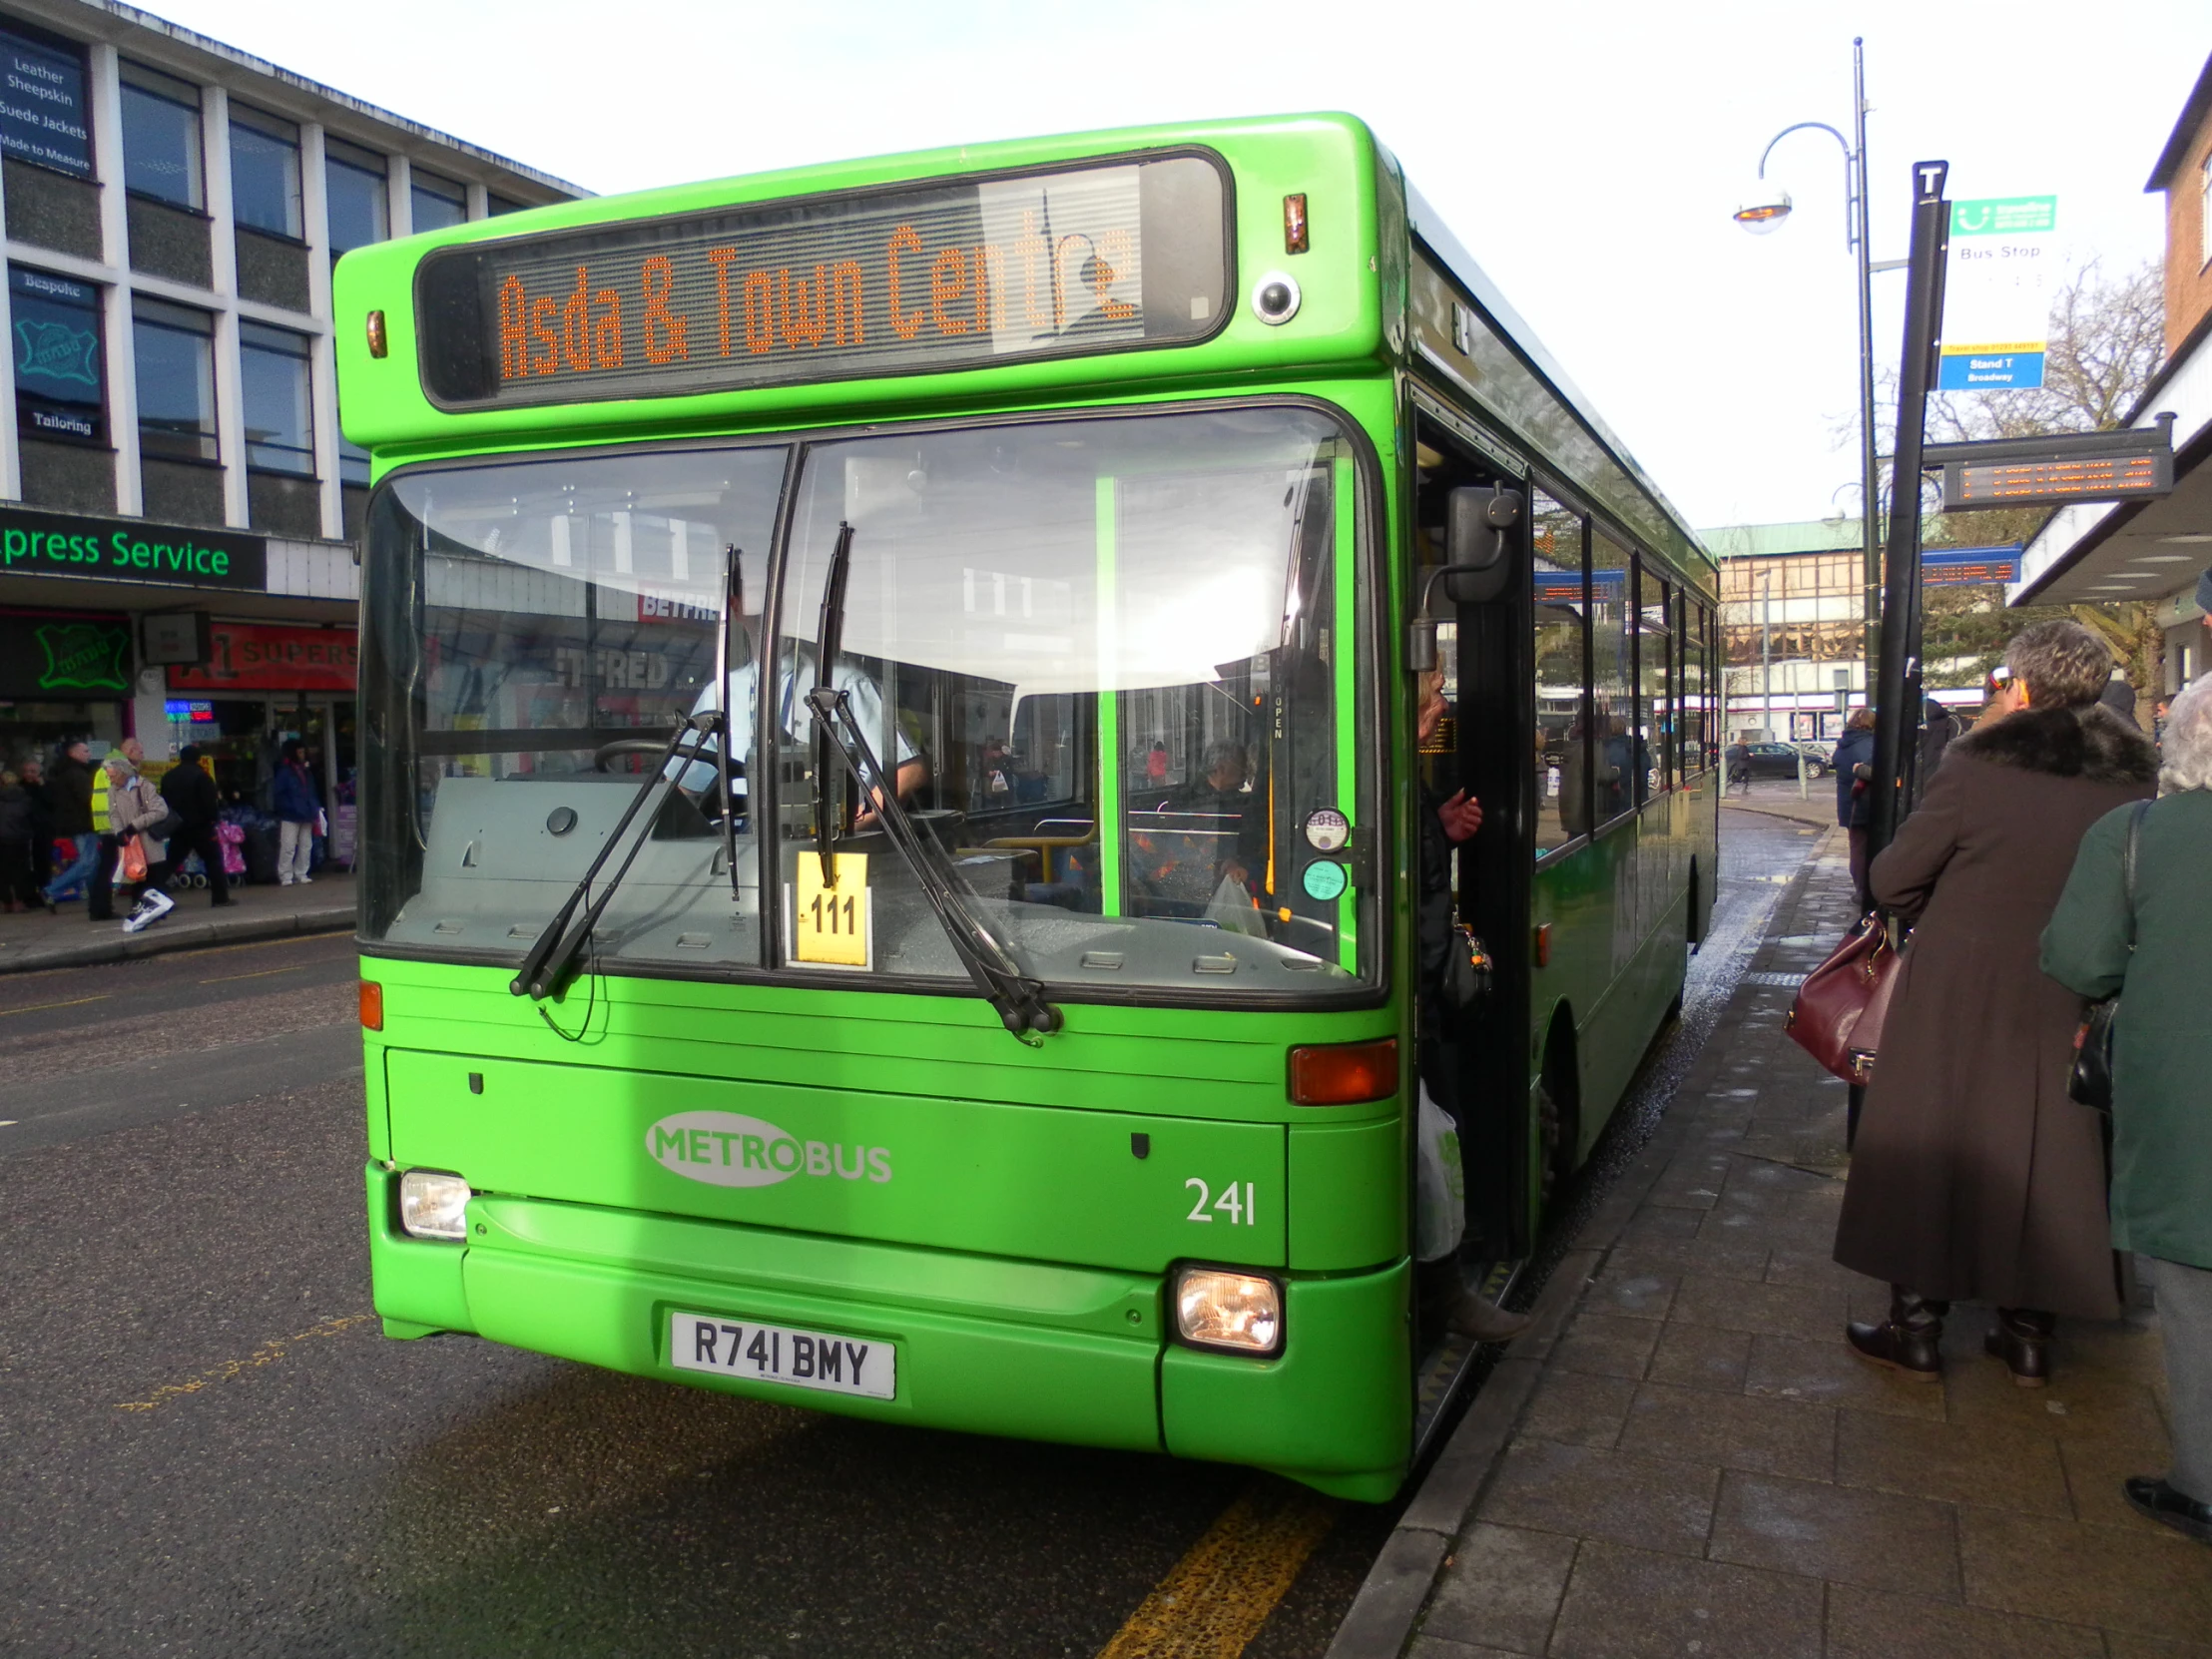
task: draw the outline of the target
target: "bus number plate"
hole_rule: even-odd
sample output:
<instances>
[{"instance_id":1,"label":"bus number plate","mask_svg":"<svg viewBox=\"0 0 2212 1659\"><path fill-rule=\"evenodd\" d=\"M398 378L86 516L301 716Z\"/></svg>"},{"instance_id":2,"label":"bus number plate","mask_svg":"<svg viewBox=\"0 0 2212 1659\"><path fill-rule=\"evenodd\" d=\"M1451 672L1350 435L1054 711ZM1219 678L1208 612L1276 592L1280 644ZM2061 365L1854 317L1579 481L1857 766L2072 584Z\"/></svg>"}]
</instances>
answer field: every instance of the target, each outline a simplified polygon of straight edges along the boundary
<instances>
[{"instance_id":1,"label":"bus number plate","mask_svg":"<svg viewBox=\"0 0 2212 1659\"><path fill-rule=\"evenodd\" d=\"M836 879L834 886L824 883L820 854L805 848L797 854L791 936L793 960L805 963L865 969L872 965L872 932L866 853L835 853L830 856Z\"/></svg>"},{"instance_id":2,"label":"bus number plate","mask_svg":"<svg viewBox=\"0 0 2212 1659\"><path fill-rule=\"evenodd\" d=\"M671 1315L670 1362L679 1369L882 1399L895 1397L895 1348L892 1344L677 1312Z\"/></svg>"}]
</instances>

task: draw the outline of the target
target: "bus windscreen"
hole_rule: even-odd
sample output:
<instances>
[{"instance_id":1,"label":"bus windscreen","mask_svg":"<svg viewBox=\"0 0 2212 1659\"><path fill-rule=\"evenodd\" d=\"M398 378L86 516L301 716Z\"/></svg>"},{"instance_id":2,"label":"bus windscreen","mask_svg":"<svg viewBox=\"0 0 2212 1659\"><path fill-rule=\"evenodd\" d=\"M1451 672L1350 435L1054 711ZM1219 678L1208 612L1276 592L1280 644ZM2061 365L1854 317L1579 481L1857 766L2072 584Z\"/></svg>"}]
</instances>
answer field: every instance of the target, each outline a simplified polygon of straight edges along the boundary
<instances>
[{"instance_id":1,"label":"bus windscreen","mask_svg":"<svg viewBox=\"0 0 2212 1659\"><path fill-rule=\"evenodd\" d=\"M1222 326L1229 287L1228 187L1219 163L1204 155L1180 154L778 203L460 246L426 255L417 275L418 355L425 389L439 405L459 408L629 398L979 366L1013 359L1194 342Z\"/></svg>"}]
</instances>

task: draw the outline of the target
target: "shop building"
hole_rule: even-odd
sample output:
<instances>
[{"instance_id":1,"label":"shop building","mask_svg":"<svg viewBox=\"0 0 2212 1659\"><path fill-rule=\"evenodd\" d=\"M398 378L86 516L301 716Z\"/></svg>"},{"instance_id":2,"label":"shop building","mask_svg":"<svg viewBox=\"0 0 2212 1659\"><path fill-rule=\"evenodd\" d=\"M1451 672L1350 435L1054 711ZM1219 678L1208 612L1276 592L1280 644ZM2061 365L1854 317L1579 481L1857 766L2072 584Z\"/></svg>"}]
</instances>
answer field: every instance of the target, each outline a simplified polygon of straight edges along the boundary
<instances>
[{"instance_id":1,"label":"shop building","mask_svg":"<svg viewBox=\"0 0 2212 1659\"><path fill-rule=\"evenodd\" d=\"M2195 601L2199 573L2212 566L2212 58L2207 59L2144 188L2166 199L2166 239L2164 271L2166 361L2122 424L2149 430L2165 413L2173 414L2174 492L2160 499L2072 504L2059 509L2025 547L2019 579L2007 590L2012 605L2137 600L2154 605L2163 636L2162 689L2170 695L2212 668L2212 622Z\"/></svg>"},{"instance_id":2,"label":"shop building","mask_svg":"<svg viewBox=\"0 0 2212 1659\"><path fill-rule=\"evenodd\" d=\"M330 306L330 265L353 247L583 195L577 188L123 5L84 0L0 0L0 219L6 254L0 327L12 347L0 411L0 764L81 735L101 749L135 735L154 758L189 740L214 746L223 779L251 796L266 778L275 741L294 733L314 740L333 788L351 765L353 632L358 585L352 545L367 493L367 457L339 432Z\"/></svg>"}]
</instances>

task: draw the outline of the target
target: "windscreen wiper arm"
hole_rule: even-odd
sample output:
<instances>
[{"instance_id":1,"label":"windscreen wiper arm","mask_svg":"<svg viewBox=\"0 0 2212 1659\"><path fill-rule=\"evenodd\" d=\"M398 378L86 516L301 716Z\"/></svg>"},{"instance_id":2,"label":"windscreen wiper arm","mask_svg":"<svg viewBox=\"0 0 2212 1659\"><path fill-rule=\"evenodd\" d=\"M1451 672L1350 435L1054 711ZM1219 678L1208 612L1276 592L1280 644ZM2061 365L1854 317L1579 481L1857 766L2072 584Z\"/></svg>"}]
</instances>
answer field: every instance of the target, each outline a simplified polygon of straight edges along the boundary
<instances>
[{"instance_id":1,"label":"windscreen wiper arm","mask_svg":"<svg viewBox=\"0 0 2212 1659\"><path fill-rule=\"evenodd\" d=\"M679 722L661 754L589 866L530 948L509 987L511 993L542 1001L562 990L575 959L649 835L650 816L634 838L619 866L573 932L568 929L576 910L656 787L676 788L676 780L666 775L671 762L681 758L688 762L712 757L719 766L723 748L719 738L726 725L721 709L703 709ZM713 749L705 747L709 737L719 739ZM687 736L701 741L685 747Z\"/></svg>"},{"instance_id":2,"label":"windscreen wiper arm","mask_svg":"<svg viewBox=\"0 0 2212 1659\"><path fill-rule=\"evenodd\" d=\"M1023 973L1009 950L966 903L935 842L916 826L898 798L895 778L887 778L850 708L848 694L833 687L833 664L841 644L844 592L854 528L848 522L840 525L826 582L816 649L818 685L805 698L816 729L815 809L817 821L817 849L825 887L835 886L834 845L841 823L841 805L833 800L829 761L831 749L867 799L872 788L879 822L908 866L944 933L978 990L1013 1035L1024 1039L1060 1030L1063 1016L1045 996L1043 983Z\"/></svg>"}]
</instances>

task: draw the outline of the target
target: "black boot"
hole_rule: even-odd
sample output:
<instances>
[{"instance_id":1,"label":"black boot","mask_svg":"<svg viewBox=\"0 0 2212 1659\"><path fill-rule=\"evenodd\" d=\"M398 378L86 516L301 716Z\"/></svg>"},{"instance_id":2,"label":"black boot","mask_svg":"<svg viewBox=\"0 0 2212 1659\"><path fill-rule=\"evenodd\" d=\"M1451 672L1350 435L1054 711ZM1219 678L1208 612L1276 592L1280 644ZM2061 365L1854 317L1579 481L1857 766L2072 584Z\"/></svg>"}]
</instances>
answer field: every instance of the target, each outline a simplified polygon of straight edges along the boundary
<instances>
[{"instance_id":1,"label":"black boot","mask_svg":"<svg viewBox=\"0 0 2212 1659\"><path fill-rule=\"evenodd\" d=\"M1910 1381L1937 1382L1942 1374L1939 1347L1943 1317L1948 1313L1949 1303L1927 1300L1903 1286L1894 1285L1889 1320L1879 1324L1852 1323L1847 1326L1847 1340L1855 1353L1872 1363L1896 1370Z\"/></svg>"},{"instance_id":2,"label":"black boot","mask_svg":"<svg viewBox=\"0 0 2212 1659\"><path fill-rule=\"evenodd\" d=\"M2212 1544L2212 1504L2201 1502L2174 1488L2164 1479L2146 1476L2126 1478L2123 1482L2123 1492L2130 1505L2145 1515L2203 1543Z\"/></svg>"},{"instance_id":3,"label":"black boot","mask_svg":"<svg viewBox=\"0 0 2212 1659\"><path fill-rule=\"evenodd\" d=\"M2034 1310L1998 1308L1998 1325L1985 1335L1984 1353L2004 1361L2016 1384L2025 1387L2042 1387L2049 1376L2049 1344L2056 1322L2053 1314Z\"/></svg>"}]
</instances>

